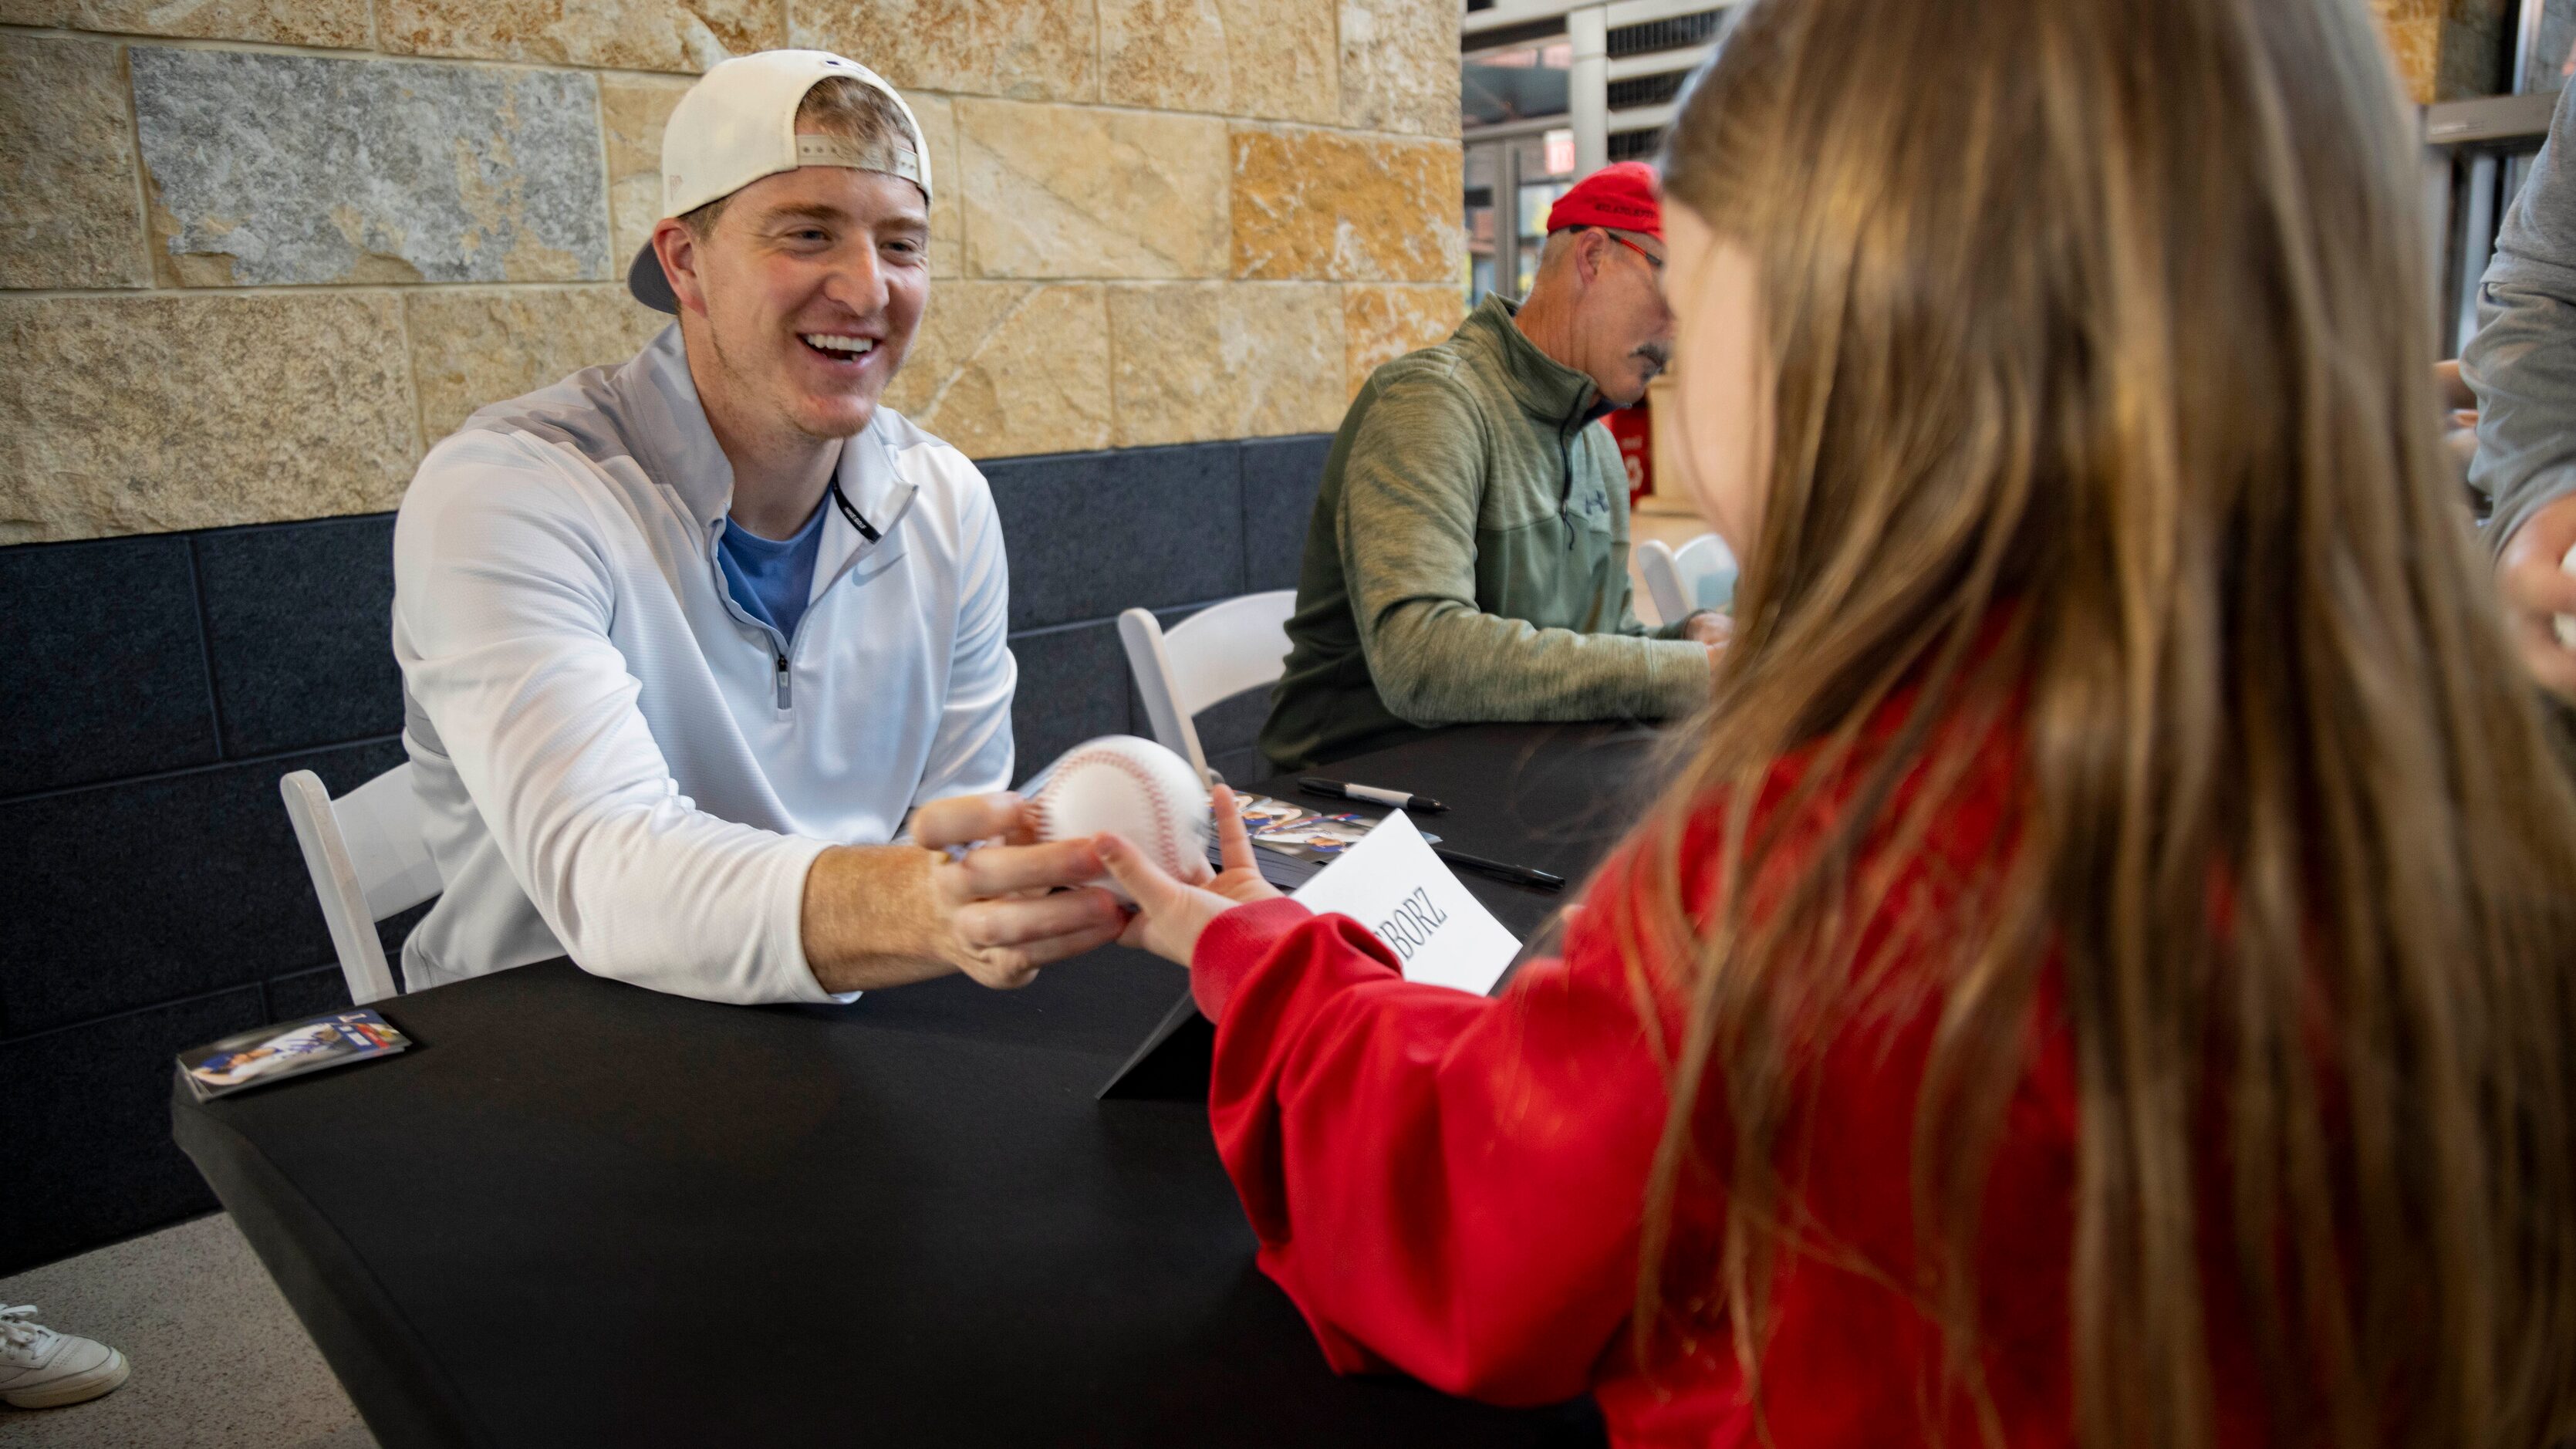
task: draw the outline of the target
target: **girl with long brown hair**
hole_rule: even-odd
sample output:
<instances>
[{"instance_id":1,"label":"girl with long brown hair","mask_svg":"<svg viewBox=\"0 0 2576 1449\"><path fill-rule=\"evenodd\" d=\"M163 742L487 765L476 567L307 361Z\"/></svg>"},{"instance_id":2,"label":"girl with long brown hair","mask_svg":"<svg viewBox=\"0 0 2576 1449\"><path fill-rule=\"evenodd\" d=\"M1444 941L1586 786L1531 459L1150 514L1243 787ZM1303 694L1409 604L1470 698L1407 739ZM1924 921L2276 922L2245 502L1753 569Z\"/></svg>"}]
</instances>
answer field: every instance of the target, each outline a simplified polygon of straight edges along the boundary
<instances>
[{"instance_id":1,"label":"girl with long brown hair","mask_svg":"<svg viewBox=\"0 0 2576 1449\"><path fill-rule=\"evenodd\" d=\"M1130 937L1185 962L1219 1031L1211 1116L1274 1277L1297 1299L1338 1368L1400 1367L1448 1390L1525 1403L1591 1390L1629 1443L2548 1446L2576 1428L2576 799L2556 770L2438 453L2413 137L2357 0L1753 0L1681 107L1664 162L1687 481L1745 563L1735 641L1670 787L1590 887L1562 960L1533 964L1493 1002L1402 983L1368 931L1264 896L1241 845L1207 887L1173 883L1112 838L1103 848L1142 910Z\"/></svg>"}]
</instances>

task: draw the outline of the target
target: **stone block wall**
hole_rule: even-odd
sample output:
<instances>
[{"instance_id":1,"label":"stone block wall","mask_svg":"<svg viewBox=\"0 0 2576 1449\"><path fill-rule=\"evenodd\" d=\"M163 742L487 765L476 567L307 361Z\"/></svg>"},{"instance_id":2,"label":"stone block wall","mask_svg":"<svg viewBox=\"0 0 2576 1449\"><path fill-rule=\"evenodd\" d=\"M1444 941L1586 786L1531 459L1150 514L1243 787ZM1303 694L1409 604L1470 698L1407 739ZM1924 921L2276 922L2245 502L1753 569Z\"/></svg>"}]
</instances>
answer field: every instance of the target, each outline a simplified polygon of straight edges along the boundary
<instances>
[{"instance_id":1,"label":"stone block wall","mask_svg":"<svg viewBox=\"0 0 2576 1449\"><path fill-rule=\"evenodd\" d=\"M2409 98L2420 104L2497 94L2510 89L2512 0L2370 0Z\"/></svg>"},{"instance_id":2,"label":"stone block wall","mask_svg":"<svg viewBox=\"0 0 2576 1449\"><path fill-rule=\"evenodd\" d=\"M978 459L1329 431L1370 367L1446 333L1459 317L1460 226L1456 16L1452 0L209 0L0 0L0 390L0 545L197 529L378 512L396 504L418 455L475 408L636 350L664 320L627 299L618 278L657 215L660 128L693 73L727 54L788 44L838 50L882 71L920 112L936 175L931 311L889 402Z\"/></svg>"}]
</instances>

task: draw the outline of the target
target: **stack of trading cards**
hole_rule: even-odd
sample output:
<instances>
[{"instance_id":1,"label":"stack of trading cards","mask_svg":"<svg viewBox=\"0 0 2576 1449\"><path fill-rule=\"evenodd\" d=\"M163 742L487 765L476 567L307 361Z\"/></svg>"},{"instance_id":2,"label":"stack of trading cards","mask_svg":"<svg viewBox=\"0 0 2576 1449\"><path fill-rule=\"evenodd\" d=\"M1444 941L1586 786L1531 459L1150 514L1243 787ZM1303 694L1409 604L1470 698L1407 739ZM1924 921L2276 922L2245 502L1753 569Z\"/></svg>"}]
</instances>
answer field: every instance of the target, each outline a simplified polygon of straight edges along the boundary
<instances>
[{"instance_id":1,"label":"stack of trading cards","mask_svg":"<svg viewBox=\"0 0 2576 1449\"><path fill-rule=\"evenodd\" d=\"M1380 818L1350 813L1327 815L1300 812L1306 817L1255 830L1251 838L1256 845L1320 865L1347 850L1375 828ZM1437 844L1442 837L1429 832L1421 832L1425 843Z\"/></svg>"},{"instance_id":2,"label":"stack of trading cards","mask_svg":"<svg viewBox=\"0 0 2576 1449\"><path fill-rule=\"evenodd\" d=\"M1314 814L1311 809L1262 795L1238 794L1237 799L1238 811L1249 833L1256 835Z\"/></svg>"},{"instance_id":3,"label":"stack of trading cards","mask_svg":"<svg viewBox=\"0 0 2576 1449\"><path fill-rule=\"evenodd\" d=\"M1282 889L1294 889L1376 827L1379 817L1350 813L1328 815L1263 797L1243 797L1242 812L1253 843L1263 851L1260 862L1264 878ZM1424 832L1426 842L1436 843L1441 837Z\"/></svg>"},{"instance_id":4,"label":"stack of trading cards","mask_svg":"<svg viewBox=\"0 0 2576 1449\"><path fill-rule=\"evenodd\" d=\"M181 1073L200 1103L251 1087L403 1051L411 1042L372 1008L321 1015L291 1024L263 1027L180 1053L177 1060Z\"/></svg>"},{"instance_id":5,"label":"stack of trading cards","mask_svg":"<svg viewBox=\"0 0 2576 1449\"><path fill-rule=\"evenodd\" d=\"M1304 818L1259 830L1252 837L1256 845L1293 857L1320 863L1338 855L1367 835L1377 822L1369 817L1348 813L1331 815L1311 814Z\"/></svg>"}]
</instances>

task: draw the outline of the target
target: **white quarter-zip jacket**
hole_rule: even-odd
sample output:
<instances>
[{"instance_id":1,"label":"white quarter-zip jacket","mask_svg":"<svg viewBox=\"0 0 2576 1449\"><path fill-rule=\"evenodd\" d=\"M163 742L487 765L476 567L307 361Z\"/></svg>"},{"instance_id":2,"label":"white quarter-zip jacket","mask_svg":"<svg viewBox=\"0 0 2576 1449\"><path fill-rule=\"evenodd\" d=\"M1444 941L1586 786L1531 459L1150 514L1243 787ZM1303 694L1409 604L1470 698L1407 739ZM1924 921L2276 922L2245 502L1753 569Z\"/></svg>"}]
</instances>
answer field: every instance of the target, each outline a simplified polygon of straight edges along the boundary
<instances>
[{"instance_id":1,"label":"white quarter-zip jacket","mask_svg":"<svg viewBox=\"0 0 2576 1449\"><path fill-rule=\"evenodd\" d=\"M835 477L858 522L828 499L808 610L786 638L735 605L720 574L715 543L732 498L732 469L706 422L675 325L634 358L479 411L423 459L396 519L393 645L405 681L406 741L429 844L446 888L402 950L411 990L568 954L585 970L668 992L728 1002L829 1001L801 949L800 908L807 869L828 844L891 842L916 804L1006 787L1012 766L1005 551L986 480L967 458L885 408L843 448Z\"/></svg>"}]
</instances>

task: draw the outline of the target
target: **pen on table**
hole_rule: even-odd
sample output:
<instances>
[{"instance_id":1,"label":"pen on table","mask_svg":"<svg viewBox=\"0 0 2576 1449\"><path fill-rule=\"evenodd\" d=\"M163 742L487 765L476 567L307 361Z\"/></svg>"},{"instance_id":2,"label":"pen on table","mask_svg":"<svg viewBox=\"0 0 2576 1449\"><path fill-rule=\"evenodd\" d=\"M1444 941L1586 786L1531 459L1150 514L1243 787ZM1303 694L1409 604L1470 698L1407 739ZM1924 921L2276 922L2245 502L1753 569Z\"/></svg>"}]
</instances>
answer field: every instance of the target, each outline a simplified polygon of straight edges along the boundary
<instances>
[{"instance_id":1,"label":"pen on table","mask_svg":"<svg viewBox=\"0 0 2576 1449\"><path fill-rule=\"evenodd\" d=\"M1424 813L1443 813L1449 808L1437 800L1404 792L1308 776L1297 779L1299 789L1332 797L1379 804Z\"/></svg>"},{"instance_id":2,"label":"pen on table","mask_svg":"<svg viewBox=\"0 0 2576 1449\"><path fill-rule=\"evenodd\" d=\"M1559 890L1566 884L1562 877L1536 868L1489 860L1436 844L1431 847L1439 858L1453 865L1545 890Z\"/></svg>"}]
</instances>

